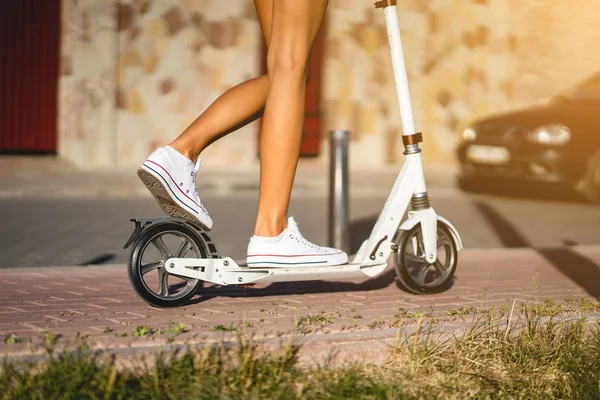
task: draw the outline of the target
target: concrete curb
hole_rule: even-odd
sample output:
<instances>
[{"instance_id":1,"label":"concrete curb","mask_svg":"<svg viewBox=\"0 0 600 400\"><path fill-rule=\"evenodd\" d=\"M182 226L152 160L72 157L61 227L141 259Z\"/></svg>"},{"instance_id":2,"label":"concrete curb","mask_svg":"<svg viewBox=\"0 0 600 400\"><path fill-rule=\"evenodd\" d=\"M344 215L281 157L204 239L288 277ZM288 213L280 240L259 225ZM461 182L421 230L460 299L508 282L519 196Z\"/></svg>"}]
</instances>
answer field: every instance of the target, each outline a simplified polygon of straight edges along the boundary
<instances>
[{"instance_id":1,"label":"concrete curb","mask_svg":"<svg viewBox=\"0 0 600 400\"><path fill-rule=\"evenodd\" d=\"M0 199L9 199L35 197L46 198L111 198L148 197L148 191L131 171L83 171L73 170L54 172L19 170L0 173ZM208 170L198 177L198 188L201 195L221 196L244 193L257 193L259 188L259 170L226 172L215 170ZM389 192L400 170L391 168L369 171L365 170L351 171L349 177L350 193ZM295 178L293 190L297 194L328 195L328 172L327 168L298 171ZM428 185L434 187L454 187L456 172L454 167L442 168L434 166L425 168Z\"/></svg>"},{"instance_id":2,"label":"concrete curb","mask_svg":"<svg viewBox=\"0 0 600 400\"><path fill-rule=\"evenodd\" d=\"M303 336L293 334L254 340L266 349L277 350L292 343L300 346L298 361L301 366L316 367L324 365L341 366L354 364L381 365L387 361L393 348L400 344L400 338L410 338L418 332L422 335L434 335L429 337L440 344L459 336L471 327L486 325L470 321L463 322L431 324L420 327L417 323L398 328L310 334ZM221 340L209 339L197 339L184 342L178 341L170 344L164 343L156 344L154 340L143 339L135 340L127 345L123 343L112 347L103 346L89 347L95 356L111 355L124 361L139 360L142 355L147 359L160 353L179 352L188 348L203 348L208 346L223 345L227 347L234 347L239 343L234 333L224 333ZM11 362L34 362L47 361L51 355L47 351L41 349L35 352L25 352L5 353L0 359ZM586 324L600 323L600 313L582 313L582 314L562 316L558 321L571 322L586 318ZM54 354L59 354L65 351L72 354L75 350L66 345L56 348ZM540 317L538 322L543 323L558 319L555 317ZM504 329L507 325L504 321L491 326Z\"/></svg>"}]
</instances>

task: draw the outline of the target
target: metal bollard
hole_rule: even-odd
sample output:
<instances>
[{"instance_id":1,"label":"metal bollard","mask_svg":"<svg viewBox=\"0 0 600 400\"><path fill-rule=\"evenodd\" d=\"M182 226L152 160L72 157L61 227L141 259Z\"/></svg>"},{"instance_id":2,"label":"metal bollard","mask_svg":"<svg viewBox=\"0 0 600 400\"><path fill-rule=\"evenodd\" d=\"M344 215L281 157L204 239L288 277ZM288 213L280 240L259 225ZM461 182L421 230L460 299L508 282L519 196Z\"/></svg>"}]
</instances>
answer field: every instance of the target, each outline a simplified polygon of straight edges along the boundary
<instances>
[{"instance_id":1,"label":"metal bollard","mask_svg":"<svg viewBox=\"0 0 600 400\"><path fill-rule=\"evenodd\" d=\"M349 214L348 199L348 153L349 131L343 130L334 130L330 132L330 166L329 189L329 246L348 252L350 248Z\"/></svg>"}]
</instances>

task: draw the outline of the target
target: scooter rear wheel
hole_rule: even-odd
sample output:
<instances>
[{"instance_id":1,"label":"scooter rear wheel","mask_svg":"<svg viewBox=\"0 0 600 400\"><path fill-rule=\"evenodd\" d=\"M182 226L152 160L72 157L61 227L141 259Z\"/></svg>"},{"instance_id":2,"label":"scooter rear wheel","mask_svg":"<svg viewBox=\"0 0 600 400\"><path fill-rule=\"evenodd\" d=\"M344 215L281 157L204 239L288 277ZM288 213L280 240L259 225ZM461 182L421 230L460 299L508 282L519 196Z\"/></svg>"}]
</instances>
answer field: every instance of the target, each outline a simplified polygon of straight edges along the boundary
<instances>
[{"instance_id":1,"label":"scooter rear wheel","mask_svg":"<svg viewBox=\"0 0 600 400\"><path fill-rule=\"evenodd\" d=\"M149 304L155 307L177 307L187 303L203 285L203 281L186 277L170 274L165 266L165 261L171 257L215 258L198 232L185 224L170 222L153 225L140 234L130 254L128 269L129 280L137 294ZM154 275L153 271L158 274L154 279L148 275Z\"/></svg>"},{"instance_id":2,"label":"scooter rear wheel","mask_svg":"<svg viewBox=\"0 0 600 400\"><path fill-rule=\"evenodd\" d=\"M415 294L427 294L443 292L451 286L457 263L457 246L449 228L444 222L437 220L437 259L433 264L426 261L421 227L420 223L409 230L401 231L396 242L398 246L397 254L394 258L397 275L400 282L407 290Z\"/></svg>"}]
</instances>

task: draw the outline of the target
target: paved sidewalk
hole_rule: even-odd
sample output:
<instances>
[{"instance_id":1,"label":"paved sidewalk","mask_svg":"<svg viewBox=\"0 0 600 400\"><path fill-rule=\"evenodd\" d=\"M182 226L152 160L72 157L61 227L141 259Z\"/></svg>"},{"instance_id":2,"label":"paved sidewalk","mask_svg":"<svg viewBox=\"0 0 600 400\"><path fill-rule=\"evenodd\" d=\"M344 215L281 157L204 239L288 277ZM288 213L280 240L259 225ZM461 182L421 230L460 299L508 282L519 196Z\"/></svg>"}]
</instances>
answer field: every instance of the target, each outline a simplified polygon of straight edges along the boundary
<instances>
[{"instance_id":1,"label":"paved sidewalk","mask_svg":"<svg viewBox=\"0 0 600 400\"><path fill-rule=\"evenodd\" d=\"M128 281L125 266L110 266L12 269L0 270L0 346L0 353L10 357L27 356L44 353L44 343L55 342L57 346L73 344L82 338L92 339L94 348L123 351L147 351L164 346L171 341L209 343L226 337L234 338L234 334L226 331L240 324L260 338L275 338L294 329L297 324L311 332L305 339L312 343L311 351L323 353L331 350L333 346L346 346L352 356L380 360L386 355L386 345L396 337L401 322L415 323L419 312L434 322L452 328L470 321L474 308L486 310L496 306L508 311L529 302L551 302L579 301L590 315L599 312L594 301L600 297L600 245L541 249L527 249L469 250L459 254L459 263L454 286L446 292L438 295L415 296L402 291L397 285L393 269L371 280L340 282L306 282L259 285L252 288L209 288L187 306L173 309L158 309L150 307L135 295ZM183 333L168 329L170 323L186 326Z\"/></svg>"}]
</instances>

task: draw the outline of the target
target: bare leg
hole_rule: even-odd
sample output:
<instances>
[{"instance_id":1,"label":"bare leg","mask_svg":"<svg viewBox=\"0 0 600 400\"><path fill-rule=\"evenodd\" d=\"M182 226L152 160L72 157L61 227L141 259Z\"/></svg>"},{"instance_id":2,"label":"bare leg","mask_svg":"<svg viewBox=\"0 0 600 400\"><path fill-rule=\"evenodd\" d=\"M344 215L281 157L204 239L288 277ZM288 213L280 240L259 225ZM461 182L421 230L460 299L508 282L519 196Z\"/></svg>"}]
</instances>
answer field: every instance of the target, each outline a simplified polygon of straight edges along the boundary
<instances>
[{"instance_id":1,"label":"bare leg","mask_svg":"<svg viewBox=\"0 0 600 400\"><path fill-rule=\"evenodd\" d=\"M278 236L287 226L287 213L300 150L305 102L305 94L309 54L315 37L321 25L327 6L327 0L276 0L273 5L271 35L267 58L269 85L260 137L260 153L261 159L259 204L254 234L258 236Z\"/></svg>"},{"instance_id":2,"label":"bare leg","mask_svg":"<svg viewBox=\"0 0 600 400\"><path fill-rule=\"evenodd\" d=\"M251 122L260 116L265 104L269 87L269 78L267 74L244 82L230 89L213 102L209 108L203 113L169 145L194 162L204 148L219 138L246 124ZM258 17L267 47L270 43L273 4L273 0L255 0Z\"/></svg>"}]
</instances>

